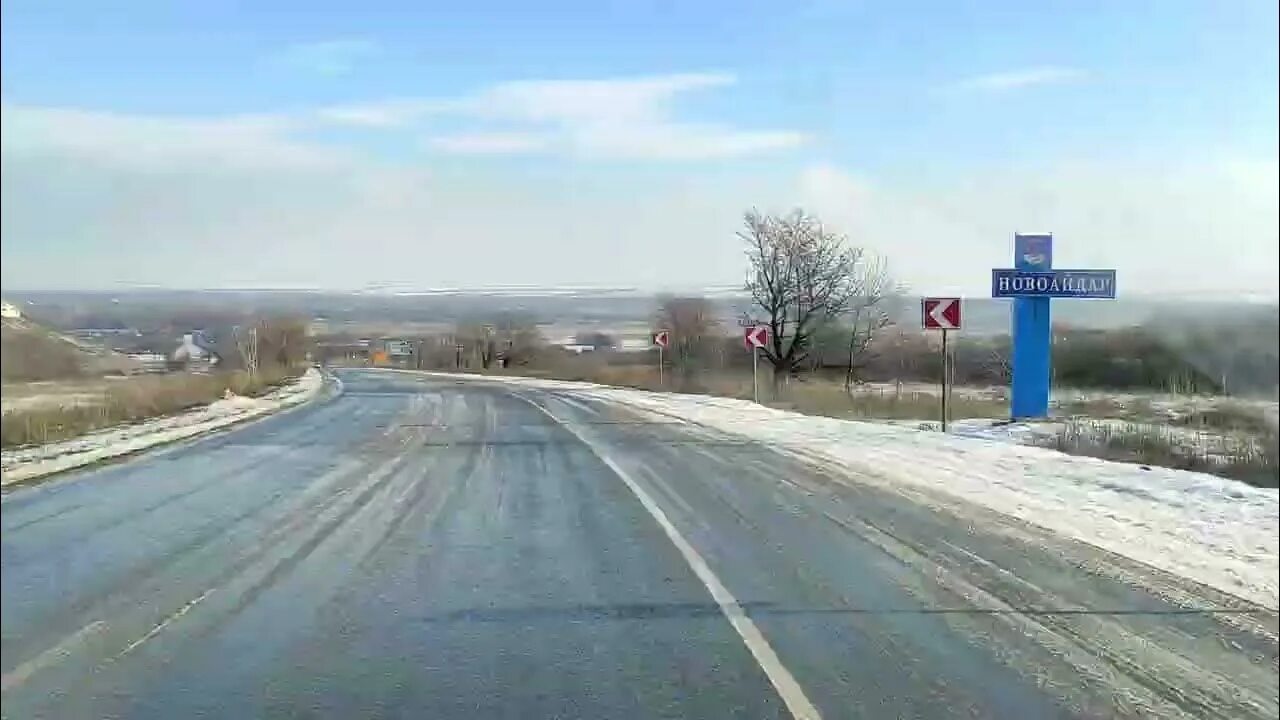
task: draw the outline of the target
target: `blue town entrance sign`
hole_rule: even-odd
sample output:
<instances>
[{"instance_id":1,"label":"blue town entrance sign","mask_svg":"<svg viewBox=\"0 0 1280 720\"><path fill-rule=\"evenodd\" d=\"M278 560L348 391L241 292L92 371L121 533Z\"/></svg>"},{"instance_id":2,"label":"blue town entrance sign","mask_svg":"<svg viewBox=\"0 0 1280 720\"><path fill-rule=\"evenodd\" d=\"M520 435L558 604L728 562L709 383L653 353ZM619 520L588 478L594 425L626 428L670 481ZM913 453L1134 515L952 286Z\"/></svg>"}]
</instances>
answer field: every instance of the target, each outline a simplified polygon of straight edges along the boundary
<instances>
[{"instance_id":1,"label":"blue town entrance sign","mask_svg":"<svg viewBox=\"0 0 1280 720\"><path fill-rule=\"evenodd\" d=\"M1094 298L1115 299L1115 270L1055 270L1043 272L1022 271L1014 269L992 269L992 298L1025 297L1070 298Z\"/></svg>"},{"instance_id":2,"label":"blue town entrance sign","mask_svg":"<svg viewBox=\"0 0 1280 720\"><path fill-rule=\"evenodd\" d=\"M992 269L992 298L1014 298L1012 329L1012 389L1011 414L1013 418L1047 417L1048 412L1052 331L1050 305L1051 298L1097 298L1114 299L1116 290L1116 270L1053 270L1052 265L1052 234L1015 234L1014 269Z\"/></svg>"}]
</instances>

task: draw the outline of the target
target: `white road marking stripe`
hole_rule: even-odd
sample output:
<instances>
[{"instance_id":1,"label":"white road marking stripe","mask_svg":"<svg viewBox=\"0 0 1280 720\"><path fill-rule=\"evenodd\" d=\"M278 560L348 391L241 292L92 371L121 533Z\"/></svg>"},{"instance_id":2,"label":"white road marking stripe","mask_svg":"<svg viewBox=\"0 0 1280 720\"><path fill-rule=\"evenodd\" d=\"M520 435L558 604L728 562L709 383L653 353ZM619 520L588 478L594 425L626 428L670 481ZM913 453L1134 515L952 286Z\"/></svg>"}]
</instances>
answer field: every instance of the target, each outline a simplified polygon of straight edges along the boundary
<instances>
[{"instance_id":1,"label":"white road marking stripe","mask_svg":"<svg viewBox=\"0 0 1280 720\"><path fill-rule=\"evenodd\" d=\"M116 655L108 662L118 661L149 640L157 635L168 626L183 616L214 592L216 588L211 588L187 603L176 612L166 618L141 637L132 642Z\"/></svg>"},{"instance_id":2,"label":"white road marking stripe","mask_svg":"<svg viewBox=\"0 0 1280 720\"><path fill-rule=\"evenodd\" d=\"M24 683L37 672L62 660L71 654L75 646L80 644L91 635L101 632L106 628L106 622L99 620L90 623L52 647L44 651L34 658L19 665L12 671L0 677L0 692L5 692Z\"/></svg>"},{"instance_id":3,"label":"white road marking stripe","mask_svg":"<svg viewBox=\"0 0 1280 720\"><path fill-rule=\"evenodd\" d=\"M698 552L678 531L661 508L647 492L632 479L628 473L575 429L529 398L513 393L536 408L579 440L623 481L666 534L698 578L708 590L723 614L740 637L776 690L792 716L798 720L820 720L821 716L792 674L784 665L752 619L747 615L739 602L721 581Z\"/></svg>"}]
</instances>

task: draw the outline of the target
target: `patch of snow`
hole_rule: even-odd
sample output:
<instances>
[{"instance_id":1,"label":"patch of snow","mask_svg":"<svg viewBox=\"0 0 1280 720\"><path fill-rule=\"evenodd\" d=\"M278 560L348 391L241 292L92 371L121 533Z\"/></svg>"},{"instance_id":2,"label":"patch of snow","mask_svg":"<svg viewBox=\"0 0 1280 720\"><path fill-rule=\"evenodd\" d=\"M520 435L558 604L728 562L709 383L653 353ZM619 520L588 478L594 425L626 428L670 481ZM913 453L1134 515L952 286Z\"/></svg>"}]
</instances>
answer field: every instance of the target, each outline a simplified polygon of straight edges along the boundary
<instances>
[{"instance_id":1,"label":"patch of snow","mask_svg":"<svg viewBox=\"0 0 1280 720\"><path fill-rule=\"evenodd\" d=\"M900 383L876 381L857 384L853 388L854 395L877 395L884 397L899 395L910 397L939 397L941 393L940 384L911 381L905 381ZM950 396L954 398L997 401L1007 400L1009 391L1006 386L980 386L956 385L951 388Z\"/></svg>"},{"instance_id":2,"label":"patch of snow","mask_svg":"<svg viewBox=\"0 0 1280 720\"><path fill-rule=\"evenodd\" d=\"M584 383L526 378L501 378L503 382L571 392L583 398L603 400L647 412L671 416L763 442L781 450L830 461L849 471L851 479L893 487L912 486L945 493L1273 608L1277 606L1280 569L1280 493L1201 473L1110 462L1020 444L1019 435L1046 431L1035 424L992 425L990 420L958 425L955 433L922 432L912 427L802 415L735 399L612 388Z\"/></svg>"},{"instance_id":3,"label":"patch of snow","mask_svg":"<svg viewBox=\"0 0 1280 720\"><path fill-rule=\"evenodd\" d=\"M191 437L305 402L316 396L323 387L324 379L319 369L311 368L298 379L256 398L232 395L205 406L174 415L156 418L138 423L105 429L67 440L43 445L4 450L0 455L3 485L31 479L144 450L151 447Z\"/></svg>"}]
</instances>

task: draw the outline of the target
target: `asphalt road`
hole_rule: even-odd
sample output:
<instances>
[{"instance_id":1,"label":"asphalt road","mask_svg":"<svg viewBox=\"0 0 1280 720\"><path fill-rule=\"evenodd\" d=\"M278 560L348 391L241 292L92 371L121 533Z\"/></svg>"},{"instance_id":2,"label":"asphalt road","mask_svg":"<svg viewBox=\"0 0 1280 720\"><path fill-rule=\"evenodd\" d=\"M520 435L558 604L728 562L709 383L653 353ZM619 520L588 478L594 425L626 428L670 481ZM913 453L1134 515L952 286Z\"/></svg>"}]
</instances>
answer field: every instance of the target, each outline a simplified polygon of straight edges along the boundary
<instances>
[{"instance_id":1,"label":"asphalt road","mask_svg":"<svg viewBox=\"0 0 1280 720\"><path fill-rule=\"evenodd\" d=\"M10 493L3 498L2 715L12 718L359 717L448 718L856 718L1277 717L1277 614L944 497L897 491L673 419L641 416L562 393L394 373L346 372L342 395L237 430Z\"/></svg>"}]
</instances>

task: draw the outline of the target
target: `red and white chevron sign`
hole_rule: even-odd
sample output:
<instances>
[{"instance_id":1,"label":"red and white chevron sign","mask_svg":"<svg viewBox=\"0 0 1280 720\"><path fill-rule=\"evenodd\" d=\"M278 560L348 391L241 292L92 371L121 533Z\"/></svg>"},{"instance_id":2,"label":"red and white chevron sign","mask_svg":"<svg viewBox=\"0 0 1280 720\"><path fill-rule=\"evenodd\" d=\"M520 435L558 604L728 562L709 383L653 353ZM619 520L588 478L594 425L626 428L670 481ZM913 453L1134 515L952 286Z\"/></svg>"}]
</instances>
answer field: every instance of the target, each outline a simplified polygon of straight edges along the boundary
<instances>
[{"instance_id":1,"label":"red and white chevron sign","mask_svg":"<svg viewBox=\"0 0 1280 720\"><path fill-rule=\"evenodd\" d=\"M961 298L953 297L927 297L922 299L923 329L944 330L951 330L960 329L962 325Z\"/></svg>"},{"instance_id":2,"label":"red and white chevron sign","mask_svg":"<svg viewBox=\"0 0 1280 720\"><path fill-rule=\"evenodd\" d=\"M744 330L744 343L748 349L765 348L769 341L769 331L767 326L758 325L749 327Z\"/></svg>"},{"instance_id":3,"label":"red and white chevron sign","mask_svg":"<svg viewBox=\"0 0 1280 720\"><path fill-rule=\"evenodd\" d=\"M670 343L670 333L666 330L660 330L653 333L652 338L653 344L664 349L668 348Z\"/></svg>"}]
</instances>

